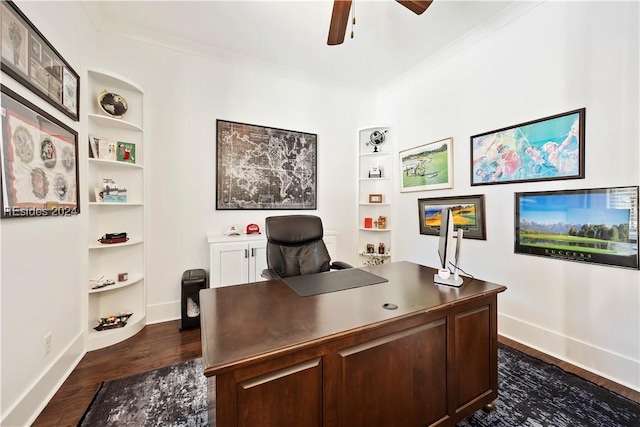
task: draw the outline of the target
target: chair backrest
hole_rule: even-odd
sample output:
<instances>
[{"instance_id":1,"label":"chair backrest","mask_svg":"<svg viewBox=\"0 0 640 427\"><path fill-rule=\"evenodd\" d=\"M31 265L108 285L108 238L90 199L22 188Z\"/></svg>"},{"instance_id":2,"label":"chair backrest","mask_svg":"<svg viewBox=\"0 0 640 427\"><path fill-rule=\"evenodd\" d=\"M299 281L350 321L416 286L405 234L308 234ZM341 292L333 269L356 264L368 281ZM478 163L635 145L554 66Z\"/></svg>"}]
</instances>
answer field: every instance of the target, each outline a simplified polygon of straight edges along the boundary
<instances>
[{"instance_id":1,"label":"chair backrest","mask_svg":"<svg viewBox=\"0 0 640 427\"><path fill-rule=\"evenodd\" d=\"M286 277L330 271L330 257L324 242L322 221L319 217L311 215L287 215L281 216L267 217L265 221L265 229L267 240L267 267L281 277Z\"/></svg>"}]
</instances>

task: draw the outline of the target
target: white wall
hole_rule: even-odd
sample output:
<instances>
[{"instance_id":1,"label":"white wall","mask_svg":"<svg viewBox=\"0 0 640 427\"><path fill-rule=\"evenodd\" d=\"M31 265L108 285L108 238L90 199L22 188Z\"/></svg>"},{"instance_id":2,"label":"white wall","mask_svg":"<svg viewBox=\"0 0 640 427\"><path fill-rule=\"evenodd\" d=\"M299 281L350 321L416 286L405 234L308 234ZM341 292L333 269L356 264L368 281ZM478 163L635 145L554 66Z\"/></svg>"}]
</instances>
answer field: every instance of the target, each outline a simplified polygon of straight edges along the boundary
<instances>
[{"instance_id":1,"label":"white wall","mask_svg":"<svg viewBox=\"0 0 640 427\"><path fill-rule=\"evenodd\" d=\"M62 218L15 218L0 220L1 250L1 361L0 372L1 378L0 413L3 426L24 425L47 401L84 353L81 316L81 279L86 272L86 222L82 212L79 216ZM81 77L81 96L84 96L85 59L95 33L78 3L41 2L17 2L18 6L70 64ZM37 96L2 73L1 82L80 133L80 141L86 141L85 124L71 120ZM45 356L44 336L49 332L52 336L51 352ZM80 144L80 158L86 157L85 144ZM78 43L81 34L85 43Z\"/></svg>"},{"instance_id":2,"label":"white wall","mask_svg":"<svg viewBox=\"0 0 640 427\"><path fill-rule=\"evenodd\" d=\"M415 72L385 89L377 100L379 121L396 123L396 143L399 150L448 137L454 137L454 189L400 194L394 210L394 257L437 266L437 238L418 234L417 198L457 195L485 194L487 241L464 240L462 268L477 277L506 285L509 289L499 297L499 333L612 379L640 391L640 271L513 254L514 215L514 192L616 186L638 185L639 127L639 3L632 2L544 2L514 21L493 29L479 28L456 46L452 46L435 61L423 65L422 73ZM586 179L577 180L470 187L470 136L586 106Z\"/></svg>"},{"instance_id":3,"label":"white wall","mask_svg":"<svg viewBox=\"0 0 640 427\"><path fill-rule=\"evenodd\" d=\"M150 323L180 317L180 282L183 271L192 268L209 268L209 250L206 238L208 232L222 233L231 223L243 228L248 222L263 225L265 216L292 213L308 213L320 216L326 229L337 230L339 237L339 258L348 262L355 262L355 204L356 172L353 166L357 150L356 140L358 125L373 117L375 106L372 96L322 82L285 78L269 72L257 72L253 68L235 66L216 60L215 56L174 40L161 44L122 38L109 34L101 34L97 65L128 77L142 86L147 94L145 138L148 149L148 170L147 291ZM216 211L215 204L216 119L235 121L314 133L318 135L318 209L314 211Z\"/></svg>"}]
</instances>

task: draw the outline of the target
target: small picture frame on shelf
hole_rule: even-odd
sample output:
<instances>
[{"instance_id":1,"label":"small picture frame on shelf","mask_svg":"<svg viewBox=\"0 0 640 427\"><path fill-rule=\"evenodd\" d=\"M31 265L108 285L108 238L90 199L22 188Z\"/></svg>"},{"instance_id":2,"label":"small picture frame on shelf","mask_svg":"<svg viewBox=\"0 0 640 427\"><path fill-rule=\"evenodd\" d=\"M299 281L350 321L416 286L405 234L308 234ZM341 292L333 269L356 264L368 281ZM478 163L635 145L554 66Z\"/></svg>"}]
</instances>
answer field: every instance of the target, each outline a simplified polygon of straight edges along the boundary
<instances>
[{"instance_id":1,"label":"small picture frame on shelf","mask_svg":"<svg viewBox=\"0 0 640 427\"><path fill-rule=\"evenodd\" d=\"M369 194L368 199L370 204L371 203L382 203L383 199L382 194Z\"/></svg>"},{"instance_id":2,"label":"small picture frame on shelf","mask_svg":"<svg viewBox=\"0 0 640 427\"><path fill-rule=\"evenodd\" d=\"M103 179L102 198L104 202L127 203L127 190L125 186L117 183L112 179L107 179Z\"/></svg>"},{"instance_id":3,"label":"small picture frame on shelf","mask_svg":"<svg viewBox=\"0 0 640 427\"><path fill-rule=\"evenodd\" d=\"M375 248L374 244L367 244L366 247L366 252L367 254L371 254L375 253Z\"/></svg>"},{"instance_id":4,"label":"small picture frame on shelf","mask_svg":"<svg viewBox=\"0 0 640 427\"><path fill-rule=\"evenodd\" d=\"M110 139L94 136L92 137L93 141L97 149L97 158L101 160L114 161L116 160L116 143L113 141L108 140Z\"/></svg>"},{"instance_id":5,"label":"small picture frame on shelf","mask_svg":"<svg viewBox=\"0 0 640 427\"><path fill-rule=\"evenodd\" d=\"M371 178L382 178L382 171L381 167L377 166L371 166L370 168L368 177Z\"/></svg>"},{"instance_id":6,"label":"small picture frame on shelf","mask_svg":"<svg viewBox=\"0 0 640 427\"><path fill-rule=\"evenodd\" d=\"M95 201L96 202L101 203L104 201L103 198L103 189L101 188L96 187L95 189L94 187Z\"/></svg>"},{"instance_id":7,"label":"small picture frame on shelf","mask_svg":"<svg viewBox=\"0 0 640 427\"><path fill-rule=\"evenodd\" d=\"M136 147L134 143L118 141L117 144L116 161L134 164L136 163Z\"/></svg>"},{"instance_id":8,"label":"small picture frame on shelf","mask_svg":"<svg viewBox=\"0 0 640 427\"><path fill-rule=\"evenodd\" d=\"M89 157L91 158L95 158L95 159L99 158L99 154L98 150L99 146L99 141L104 138L91 134L89 136Z\"/></svg>"}]
</instances>

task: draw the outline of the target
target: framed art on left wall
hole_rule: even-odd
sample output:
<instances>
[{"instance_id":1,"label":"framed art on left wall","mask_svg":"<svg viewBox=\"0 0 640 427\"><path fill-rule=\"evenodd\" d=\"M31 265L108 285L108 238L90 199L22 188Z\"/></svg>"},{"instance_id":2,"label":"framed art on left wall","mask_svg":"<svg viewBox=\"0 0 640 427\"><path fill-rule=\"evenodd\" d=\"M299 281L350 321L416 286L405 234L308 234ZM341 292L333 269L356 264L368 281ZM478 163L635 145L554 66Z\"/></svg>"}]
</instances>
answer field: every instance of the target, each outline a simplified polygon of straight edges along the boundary
<instances>
[{"instance_id":1,"label":"framed art on left wall","mask_svg":"<svg viewBox=\"0 0 640 427\"><path fill-rule=\"evenodd\" d=\"M80 210L78 181L78 155L77 132L67 126L4 86L0 86L0 104L2 132L0 175L2 209L1 218L24 217L68 216L78 214Z\"/></svg>"},{"instance_id":2,"label":"framed art on left wall","mask_svg":"<svg viewBox=\"0 0 640 427\"><path fill-rule=\"evenodd\" d=\"M75 121L79 121L79 97L80 79L78 74L15 4L11 1L2 1L0 6L1 18L0 42L1 48L1 70L10 76Z\"/></svg>"}]
</instances>

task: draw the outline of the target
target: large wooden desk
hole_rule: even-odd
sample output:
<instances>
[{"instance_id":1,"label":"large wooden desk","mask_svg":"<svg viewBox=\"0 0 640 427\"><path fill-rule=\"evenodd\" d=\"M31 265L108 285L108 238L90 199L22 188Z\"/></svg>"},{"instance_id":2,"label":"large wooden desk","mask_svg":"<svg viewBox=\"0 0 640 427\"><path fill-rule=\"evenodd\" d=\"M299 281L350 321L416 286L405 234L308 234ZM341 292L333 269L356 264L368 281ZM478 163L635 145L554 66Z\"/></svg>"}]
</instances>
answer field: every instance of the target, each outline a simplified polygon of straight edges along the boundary
<instances>
[{"instance_id":1,"label":"large wooden desk","mask_svg":"<svg viewBox=\"0 0 640 427\"><path fill-rule=\"evenodd\" d=\"M209 393L216 396L215 414L217 426L332 427L378 427L451 426L492 402L497 396L497 294L505 290L504 286L468 278L461 288L433 285L433 269L406 262L399 262L364 268L389 280L385 283L308 297L300 297L282 281L267 281L229 287L202 290L200 296L203 361L205 375L209 378ZM398 305L394 311L382 307L387 303Z\"/></svg>"}]
</instances>

